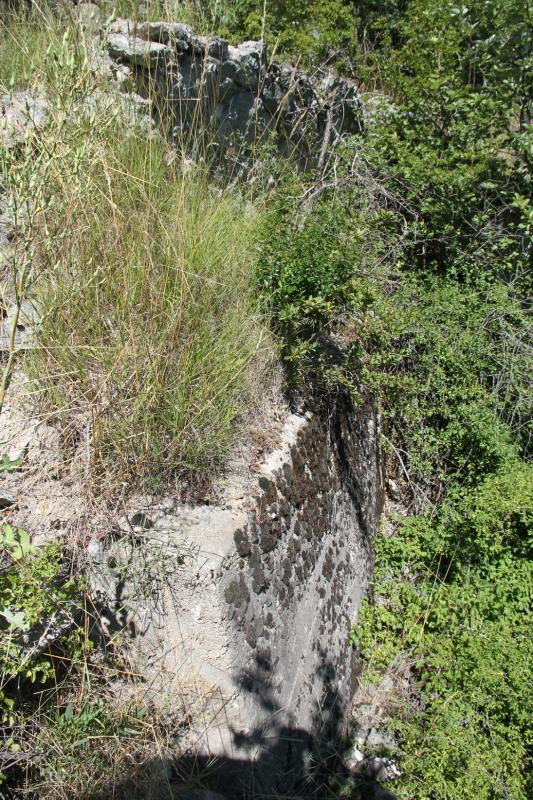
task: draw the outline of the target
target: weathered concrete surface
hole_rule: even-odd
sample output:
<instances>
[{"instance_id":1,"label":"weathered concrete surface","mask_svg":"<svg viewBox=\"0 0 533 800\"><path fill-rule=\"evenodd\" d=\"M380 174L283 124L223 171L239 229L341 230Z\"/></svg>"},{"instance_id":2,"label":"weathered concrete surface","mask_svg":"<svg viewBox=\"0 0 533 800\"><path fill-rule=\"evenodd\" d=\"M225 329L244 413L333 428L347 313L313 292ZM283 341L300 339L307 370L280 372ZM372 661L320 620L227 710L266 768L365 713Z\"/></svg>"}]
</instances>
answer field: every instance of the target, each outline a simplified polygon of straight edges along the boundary
<instances>
[{"instance_id":1,"label":"weathered concrete surface","mask_svg":"<svg viewBox=\"0 0 533 800\"><path fill-rule=\"evenodd\" d=\"M338 138L344 133L354 133L361 130L363 114L358 90L354 83L328 73L317 72L312 78L290 66L277 64L269 60L266 43L262 41L249 41L234 47L219 37L197 36L189 26L176 22L135 23L121 19L114 22L107 33L106 46L115 72L124 83L124 68L130 69L130 82L140 94L152 99L155 111L180 145L202 147L208 142L211 149L216 142L224 148L254 144L267 140L272 135L285 151L293 150L301 157L317 155L325 136Z\"/></svg>"},{"instance_id":2,"label":"weathered concrete surface","mask_svg":"<svg viewBox=\"0 0 533 800\"><path fill-rule=\"evenodd\" d=\"M111 546L91 544L96 601L110 630L128 631L133 662L157 693L173 684L194 710L195 723L187 744L199 753L216 755L242 779L244 763L252 770L255 787L273 787L282 773L284 785L303 771L303 753L313 735L329 736L339 732L353 693L357 665L347 639L370 579L372 567L372 541L380 510L381 484L375 413L367 406L355 412L347 401L340 401L325 422L314 416L289 415L282 433L282 444L260 468L253 490L245 494L236 484L219 506L144 508L129 518L129 533L122 532Z\"/></svg>"}]
</instances>

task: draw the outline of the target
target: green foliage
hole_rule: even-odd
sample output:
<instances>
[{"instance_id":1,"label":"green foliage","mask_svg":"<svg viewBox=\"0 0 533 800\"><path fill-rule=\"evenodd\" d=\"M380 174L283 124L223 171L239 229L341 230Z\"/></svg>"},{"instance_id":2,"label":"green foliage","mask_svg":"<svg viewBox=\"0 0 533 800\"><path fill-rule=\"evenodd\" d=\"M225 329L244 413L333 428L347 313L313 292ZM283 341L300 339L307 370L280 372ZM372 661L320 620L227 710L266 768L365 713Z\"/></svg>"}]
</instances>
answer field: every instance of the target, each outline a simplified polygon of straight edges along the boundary
<instances>
[{"instance_id":1,"label":"green foliage","mask_svg":"<svg viewBox=\"0 0 533 800\"><path fill-rule=\"evenodd\" d=\"M530 545L532 472L524 460L531 437L529 320L527 306L531 224L530 184L531 132L528 107L530 55L525 4L519 0L477 1L465 8L430 0L412 0L406 3L364 4L358 10L364 33L374 44L357 56L364 83L379 87L382 98L368 97L372 109L364 141L351 143L357 164L363 158L387 202L387 209L367 191L364 203L359 173L348 177L338 161L335 174L338 184L359 187L323 194L311 212L278 216L264 248L259 281L271 299L293 379L323 382L329 341L342 344L338 369L325 377L352 384L356 375L379 404L382 415L385 456L412 514L397 521L395 534L378 537L376 556L375 604L367 604L353 638L366 659L368 680L403 664L415 687L398 700L400 711L389 721L402 741L402 792L421 800L526 799L530 790L524 772L531 731L531 665L527 637L531 579Z\"/></svg>"},{"instance_id":2,"label":"green foliage","mask_svg":"<svg viewBox=\"0 0 533 800\"><path fill-rule=\"evenodd\" d=\"M347 54L356 42L356 16L353 4L344 0L173 0L149 0L142 4L142 15L158 19L162 16L192 23L198 29L217 32L234 40L267 38L271 49L278 57L286 56L306 65L317 59L332 58L338 61ZM119 11L138 16L140 4L134 0L120 0Z\"/></svg>"},{"instance_id":3,"label":"green foliage","mask_svg":"<svg viewBox=\"0 0 533 800\"><path fill-rule=\"evenodd\" d=\"M9 20L9 24L0 18L0 88L3 94L10 88L22 88L31 83L38 65L42 58L47 45L47 36L44 26L40 26L37 22L31 23L23 19Z\"/></svg>"},{"instance_id":4,"label":"green foliage","mask_svg":"<svg viewBox=\"0 0 533 800\"><path fill-rule=\"evenodd\" d=\"M344 382L351 386L353 371L349 362L360 340L354 330L378 299L384 253L389 238L386 228L387 212L375 206L365 189L359 188L341 195L325 195L313 208L312 213L292 200L282 199L267 218L262 241L258 281L266 301L271 307L276 328L285 344L284 355L291 379L297 385L307 382L311 374L314 387ZM343 345L328 356L325 340L332 341L341 326L345 340L353 340L351 347Z\"/></svg>"},{"instance_id":5,"label":"green foliage","mask_svg":"<svg viewBox=\"0 0 533 800\"><path fill-rule=\"evenodd\" d=\"M232 2L219 4L218 8L223 9L221 22L226 25L230 33L235 33L251 38L265 37L278 53L287 54L303 62L336 54L350 46L355 40L355 19L351 5L342 0L268 0L232 0Z\"/></svg>"},{"instance_id":6,"label":"green foliage","mask_svg":"<svg viewBox=\"0 0 533 800\"><path fill-rule=\"evenodd\" d=\"M52 5L45 0L31 4L31 10L25 14L20 7L17 12L0 19L0 93L4 94L8 92L37 86L39 94L54 78L50 66L60 58L65 38L76 41L78 45L76 49L77 65L81 64L82 52L84 44L80 29L75 26L69 17L59 18Z\"/></svg>"},{"instance_id":7,"label":"green foliage","mask_svg":"<svg viewBox=\"0 0 533 800\"><path fill-rule=\"evenodd\" d=\"M371 82L377 72L392 97L392 109L385 126L379 117L369 130L368 152L375 164L385 169L391 184L417 208L416 219L412 221L413 239L412 254L420 265L459 274L478 275L481 270L512 278L526 261L525 243L514 227L519 222L514 195L529 195L528 151L531 139L528 99L532 61L527 19L527 3L522 0L480 0L460 8L452 2L437 3L433 0L412 0L399 20L399 38L385 36L387 19L383 19L384 39L361 66L363 80Z\"/></svg>"},{"instance_id":8,"label":"green foliage","mask_svg":"<svg viewBox=\"0 0 533 800\"><path fill-rule=\"evenodd\" d=\"M481 279L474 283L439 277L414 277L404 274L396 292L376 305L374 317L368 321L367 334L371 345L363 359L365 381L380 398L389 436L407 456L411 477L415 482L435 487L453 479L472 485L488 472L496 470L512 449L511 440L526 441L529 414L527 384L532 370L527 349L528 327L527 315L511 287Z\"/></svg>"},{"instance_id":9,"label":"green foliage","mask_svg":"<svg viewBox=\"0 0 533 800\"><path fill-rule=\"evenodd\" d=\"M31 787L38 797L63 798L107 797L110 791L117 797L143 797L149 781L148 755L151 751L150 728L145 722L146 708L132 703L114 706L94 691L55 708L48 709L43 715L33 744L38 753L42 753L42 763L38 772L32 776ZM158 723L154 718L151 724L155 729Z\"/></svg>"},{"instance_id":10,"label":"green foliage","mask_svg":"<svg viewBox=\"0 0 533 800\"><path fill-rule=\"evenodd\" d=\"M12 472L18 469L21 464L23 459L21 457L13 459L11 459L5 452L0 459L0 472Z\"/></svg>"},{"instance_id":11,"label":"green foliage","mask_svg":"<svg viewBox=\"0 0 533 800\"><path fill-rule=\"evenodd\" d=\"M0 528L0 627L2 634L0 638L0 710L5 722L10 712L16 710L15 700L11 688L16 680L23 680L44 682L54 676L54 666L47 654L48 648L36 647L39 639L49 625L53 625L73 619L74 605L81 595L81 584L79 579L69 578L65 572L63 545L53 544L38 548L31 544L28 533L5 523ZM72 654L80 645L78 632L74 631L63 636L63 645L70 649Z\"/></svg>"},{"instance_id":12,"label":"green foliage","mask_svg":"<svg viewBox=\"0 0 533 800\"><path fill-rule=\"evenodd\" d=\"M378 606L365 605L355 638L368 662L367 679L377 676L392 663L413 662L423 687L424 711L417 713L409 711L391 723L402 736L404 789L418 798L463 798L528 797L522 771L531 730L532 703L529 688L533 675L527 635L532 566L527 557L527 536L533 521L531 494L532 469L513 459L501 471L489 476L472 491L458 491L456 496L449 495L438 513L404 519L396 536L378 538L375 592L382 598Z\"/></svg>"},{"instance_id":13,"label":"green foliage","mask_svg":"<svg viewBox=\"0 0 533 800\"><path fill-rule=\"evenodd\" d=\"M403 789L410 797L460 800L528 797L531 789L524 772L531 733L531 663L527 639L530 592L531 468L521 459L529 450L531 363L527 306L531 211L529 200L531 129L528 107L528 74L531 64L526 6L521 0L480 1L463 8L431 0L414 0L370 21L375 45L362 65L364 79L370 82L376 74L389 96L369 123L366 153L390 191L408 200L410 213L398 207L407 234L394 292L380 298L365 329L368 345L362 359L364 381L381 403L389 465L415 513L397 520L395 534L379 536L376 549L375 604L367 604L353 638L366 659L368 680L390 669L410 670L415 687L390 722L401 738Z\"/></svg>"}]
</instances>

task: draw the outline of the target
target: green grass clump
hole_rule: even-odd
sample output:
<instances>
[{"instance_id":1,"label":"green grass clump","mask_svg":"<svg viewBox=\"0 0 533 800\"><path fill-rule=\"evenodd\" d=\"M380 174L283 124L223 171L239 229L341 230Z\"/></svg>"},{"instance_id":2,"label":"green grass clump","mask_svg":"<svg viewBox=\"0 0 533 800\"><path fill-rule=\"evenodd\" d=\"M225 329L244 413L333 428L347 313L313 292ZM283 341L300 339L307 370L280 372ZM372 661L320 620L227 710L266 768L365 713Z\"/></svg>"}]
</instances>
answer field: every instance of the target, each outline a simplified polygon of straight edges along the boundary
<instances>
[{"instance_id":1,"label":"green grass clump","mask_svg":"<svg viewBox=\"0 0 533 800\"><path fill-rule=\"evenodd\" d=\"M45 55L42 67L50 102L47 122L16 148L4 152L0 165L20 230L17 258L12 260L10 281L22 299L29 296L40 308L41 323L35 336L35 346L25 360L25 369L33 376L46 409L66 421L73 443L80 433L72 430L72 414L79 414L85 431L90 430L92 476L105 476L107 486L133 477L157 485L167 476L190 470L208 474L224 460L238 433L238 422L252 409L266 384L272 347L267 321L257 301L255 283L256 236L262 217L261 201L252 203L237 189L208 181L207 171L177 156L160 136L150 134L148 117L141 120L124 96L110 96L92 75L81 39L71 30Z\"/></svg>"},{"instance_id":2,"label":"green grass clump","mask_svg":"<svg viewBox=\"0 0 533 800\"><path fill-rule=\"evenodd\" d=\"M29 17L16 12L0 19L0 93L27 88L38 83L43 76L43 72L51 54L61 40L63 33L58 19L51 14L48 6L44 4L35 4Z\"/></svg>"},{"instance_id":3,"label":"green grass clump","mask_svg":"<svg viewBox=\"0 0 533 800\"><path fill-rule=\"evenodd\" d=\"M39 282L39 301L45 312L31 366L54 410L67 415L80 408L91 415L95 468L111 473L156 479L166 473L184 470L209 471L220 462L234 440L236 419L247 412L263 382L271 343L253 295L254 236L260 212L248 207L236 191L212 188L201 170L183 171L165 164L165 144L138 133L127 135L113 125L101 136L94 125L90 132L91 142L82 159L78 148L75 165L68 156L57 158L51 171L50 206L42 221L41 263L49 278Z\"/></svg>"}]
</instances>

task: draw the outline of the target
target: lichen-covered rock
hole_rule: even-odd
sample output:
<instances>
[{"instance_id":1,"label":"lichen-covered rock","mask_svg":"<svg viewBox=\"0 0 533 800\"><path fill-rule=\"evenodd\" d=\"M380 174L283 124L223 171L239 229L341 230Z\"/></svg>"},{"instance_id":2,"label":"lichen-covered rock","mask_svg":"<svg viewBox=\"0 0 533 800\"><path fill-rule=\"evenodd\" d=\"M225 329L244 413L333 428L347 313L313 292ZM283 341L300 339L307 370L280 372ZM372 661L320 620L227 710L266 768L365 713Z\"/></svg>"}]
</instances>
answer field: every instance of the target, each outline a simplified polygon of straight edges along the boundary
<instances>
[{"instance_id":1,"label":"lichen-covered rock","mask_svg":"<svg viewBox=\"0 0 533 800\"><path fill-rule=\"evenodd\" d=\"M165 57L170 58L173 54L172 49L168 46L158 42L146 41L136 36L125 33L111 33L108 37L107 42L110 55L119 60L141 67L149 68L155 66Z\"/></svg>"},{"instance_id":2,"label":"lichen-covered rock","mask_svg":"<svg viewBox=\"0 0 533 800\"><path fill-rule=\"evenodd\" d=\"M42 127L46 119L48 108L48 102L42 97L38 96L27 90L21 90L5 96L0 96L0 146L11 147L18 143L33 130L37 130Z\"/></svg>"},{"instance_id":3,"label":"lichen-covered rock","mask_svg":"<svg viewBox=\"0 0 533 800\"><path fill-rule=\"evenodd\" d=\"M159 21L160 22L146 22L139 24L138 29L139 36L150 41L162 43L174 47L183 52L188 52L191 48L191 40L193 35L193 31L191 27L185 24Z\"/></svg>"}]
</instances>

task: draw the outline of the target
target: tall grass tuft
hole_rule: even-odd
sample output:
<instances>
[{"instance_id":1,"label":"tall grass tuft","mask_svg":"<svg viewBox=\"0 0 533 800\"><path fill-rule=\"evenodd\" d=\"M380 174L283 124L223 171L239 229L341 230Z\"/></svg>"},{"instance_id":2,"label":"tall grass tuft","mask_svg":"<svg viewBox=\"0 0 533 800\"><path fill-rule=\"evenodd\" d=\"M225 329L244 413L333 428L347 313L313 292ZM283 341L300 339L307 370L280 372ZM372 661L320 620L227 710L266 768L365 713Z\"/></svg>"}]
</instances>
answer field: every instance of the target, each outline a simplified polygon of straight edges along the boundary
<instances>
[{"instance_id":1,"label":"tall grass tuft","mask_svg":"<svg viewBox=\"0 0 533 800\"><path fill-rule=\"evenodd\" d=\"M255 294L256 239L263 213L260 202L250 203L238 188L209 182L206 170L171 152L164 139L150 131L146 118L140 121L123 96L111 96L97 87L69 36L60 41L48 74L49 122L3 163L7 189L18 195L17 206L30 209L24 240L32 277L24 284L42 315L32 350L25 355L25 368L35 380L46 409L65 421L74 441L83 432L93 476L111 486L132 479L157 484L169 475L192 470L205 475L221 464L268 379L273 343Z\"/></svg>"},{"instance_id":2,"label":"tall grass tuft","mask_svg":"<svg viewBox=\"0 0 533 800\"><path fill-rule=\"evenodd\" d=\"M22 6L11 13L2 15L0 10L0 95L10 90L24 89L39 82L50 54L60 42L65 26L65 20L59 20L47 1L32 3L31 10L23 13Z\"/></svg>"},{"instance_id":3,"label":"tall grass tuft","mask_svg":"<svg viewBox=\"0 0 533 800\"><path fill-rule=\"evenodd\" d=\"M234 441L236 419L247 411L262 380L270 340L253 296L254 237L258 211L248 208L236 191L213 189L199 169L182 170L167 166L163 142L136 134L126 135L114 124L101 137L93 127L93 139L74 181L68 158L55 160L50 190L56 200L41 222L44 238L40 251L41 266L51 278L40 282L39 303L46 310L31 360L32 372L46 388L48 399L58 411L86 410L91 416L94 467L109 473L154 477L173 470L212 470Z\"/></svg>"}]
</instances>

